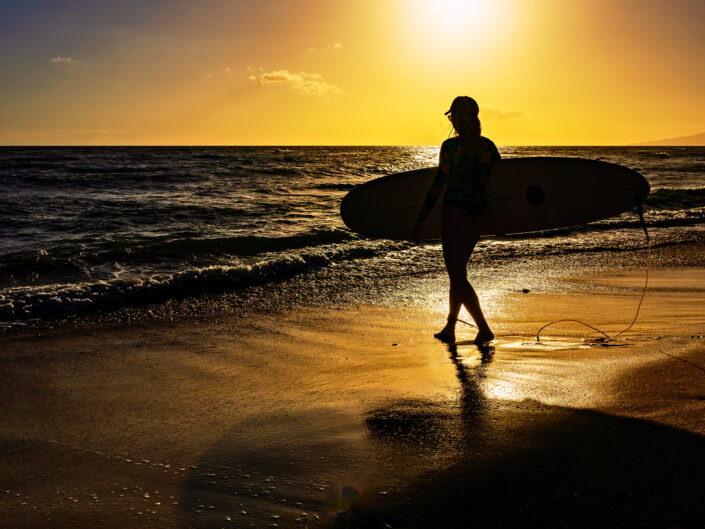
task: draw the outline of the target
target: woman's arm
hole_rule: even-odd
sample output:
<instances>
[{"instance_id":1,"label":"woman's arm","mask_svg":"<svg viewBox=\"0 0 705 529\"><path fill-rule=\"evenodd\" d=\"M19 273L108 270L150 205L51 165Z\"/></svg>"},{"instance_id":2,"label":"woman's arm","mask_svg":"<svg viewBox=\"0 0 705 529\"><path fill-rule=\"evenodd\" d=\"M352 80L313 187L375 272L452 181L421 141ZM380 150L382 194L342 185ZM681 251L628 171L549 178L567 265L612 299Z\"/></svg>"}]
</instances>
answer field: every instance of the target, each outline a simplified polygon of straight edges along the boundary
<instances>
[{"instance_id":1,"label":"woman's arm","mask_svg":"<svg viewBox=\"0 0 705 529\"><path fill-rule=\"evenodd\" d=\"M451 158L446 146L442 144L439 157L439 166L422 207L419 213L417 221L412 231L412 240L418 241L421 227L440 196L446 182L446 178L451 170Z\"/></svg>"}]
</instances>

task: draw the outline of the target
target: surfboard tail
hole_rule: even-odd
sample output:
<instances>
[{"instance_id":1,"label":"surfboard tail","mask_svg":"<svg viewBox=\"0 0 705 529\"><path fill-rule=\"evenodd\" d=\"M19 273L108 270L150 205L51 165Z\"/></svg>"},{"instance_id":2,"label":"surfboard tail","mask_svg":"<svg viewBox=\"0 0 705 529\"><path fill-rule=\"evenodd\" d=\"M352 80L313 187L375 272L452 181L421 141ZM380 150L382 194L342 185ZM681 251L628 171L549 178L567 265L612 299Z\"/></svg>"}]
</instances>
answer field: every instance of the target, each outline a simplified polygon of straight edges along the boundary
<instances>
[{"instance_id":1,"label":"surfboard tail","mask_svg":"<svg viewBox=\"0 0 705 529\"><path fill-rule=\"evenodd\" d=\"M640 202L644 202L650 192L650 186L648 182L643 176L644 175L640 175L643 181L640 189L638 199Z\"/></svg>"}]
</instances>

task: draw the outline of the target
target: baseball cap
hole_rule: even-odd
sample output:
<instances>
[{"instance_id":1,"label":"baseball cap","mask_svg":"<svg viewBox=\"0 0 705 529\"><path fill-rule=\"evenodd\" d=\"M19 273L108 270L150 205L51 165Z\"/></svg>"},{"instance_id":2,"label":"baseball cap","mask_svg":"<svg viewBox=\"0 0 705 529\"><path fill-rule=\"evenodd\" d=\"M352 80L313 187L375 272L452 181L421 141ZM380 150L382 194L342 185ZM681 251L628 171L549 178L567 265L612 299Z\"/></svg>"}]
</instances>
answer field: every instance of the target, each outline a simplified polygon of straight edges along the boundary
<instances>
[{"instance_id":1,"label":"baseball cap","mask_svg":"<svg viewBox=\"0 0 705 529\"><path fill-rule=\"evenodd\" d=\"M476 101L472 98L468 96L457 96L453 101L449 110L444 114L446 115L453 113L472 115L478 115L479 111L479 107Z\"/></svg>"}]
</instances>

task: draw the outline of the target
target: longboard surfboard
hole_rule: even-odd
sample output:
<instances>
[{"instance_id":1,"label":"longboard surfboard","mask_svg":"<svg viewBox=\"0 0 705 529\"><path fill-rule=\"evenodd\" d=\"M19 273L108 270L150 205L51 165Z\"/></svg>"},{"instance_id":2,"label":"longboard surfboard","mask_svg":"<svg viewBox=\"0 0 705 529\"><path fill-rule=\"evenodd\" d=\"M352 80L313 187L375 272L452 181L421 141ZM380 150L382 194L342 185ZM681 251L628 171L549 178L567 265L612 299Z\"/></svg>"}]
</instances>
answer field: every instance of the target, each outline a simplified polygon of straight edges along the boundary
<instances>
[{"instance_id":1,"label":"longboard surfboard","mask_svg":"<svg viewBox=\"0 0 705 529\"><path fill-rule=\"evenodd\" d=\"M493 164L486 188L487 207L478 221L483 235L503 235L539 231L579 225L614 216L631 209L646 198L651 187L641 174L624 166L597 160L556 157L525 157L504 159ZM341 217L351 230L366 236L391 239L408 239L434 177L436 168L432 167L380 177L352 189L341 202ZM441 197L422 226L421 239L432 240L441 238Z\"/></svg>"}]
</instances>

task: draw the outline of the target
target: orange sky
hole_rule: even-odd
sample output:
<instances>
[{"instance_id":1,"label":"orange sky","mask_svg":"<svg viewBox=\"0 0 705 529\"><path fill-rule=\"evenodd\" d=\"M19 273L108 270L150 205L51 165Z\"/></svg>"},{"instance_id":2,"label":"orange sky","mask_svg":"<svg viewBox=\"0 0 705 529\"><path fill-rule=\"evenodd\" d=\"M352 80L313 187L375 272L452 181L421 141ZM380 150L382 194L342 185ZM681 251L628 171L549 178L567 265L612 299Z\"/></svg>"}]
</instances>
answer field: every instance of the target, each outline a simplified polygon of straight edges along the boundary
<instances>
[{"instance_id":1,"label":"orange sky","mask_svg":"<svg viewBox=\"0 0 705 529\"><path fill-rule=\"evenodd\" d=\"M528 144L591 145L623 144L705 132L705 1L545 0L433 0L283 1L237 2L222 0L150 2L127 0L109 8L88 0L67 2L31 2L19 7L4 7L0 17L0 66L4 71L0 91L0 144L222 144L226 145L387 144L439 144L448 134L448 120L442 115L455 95L471 95L479 102L484 133L499 145Z\"/></svg>"}]
</instances>

